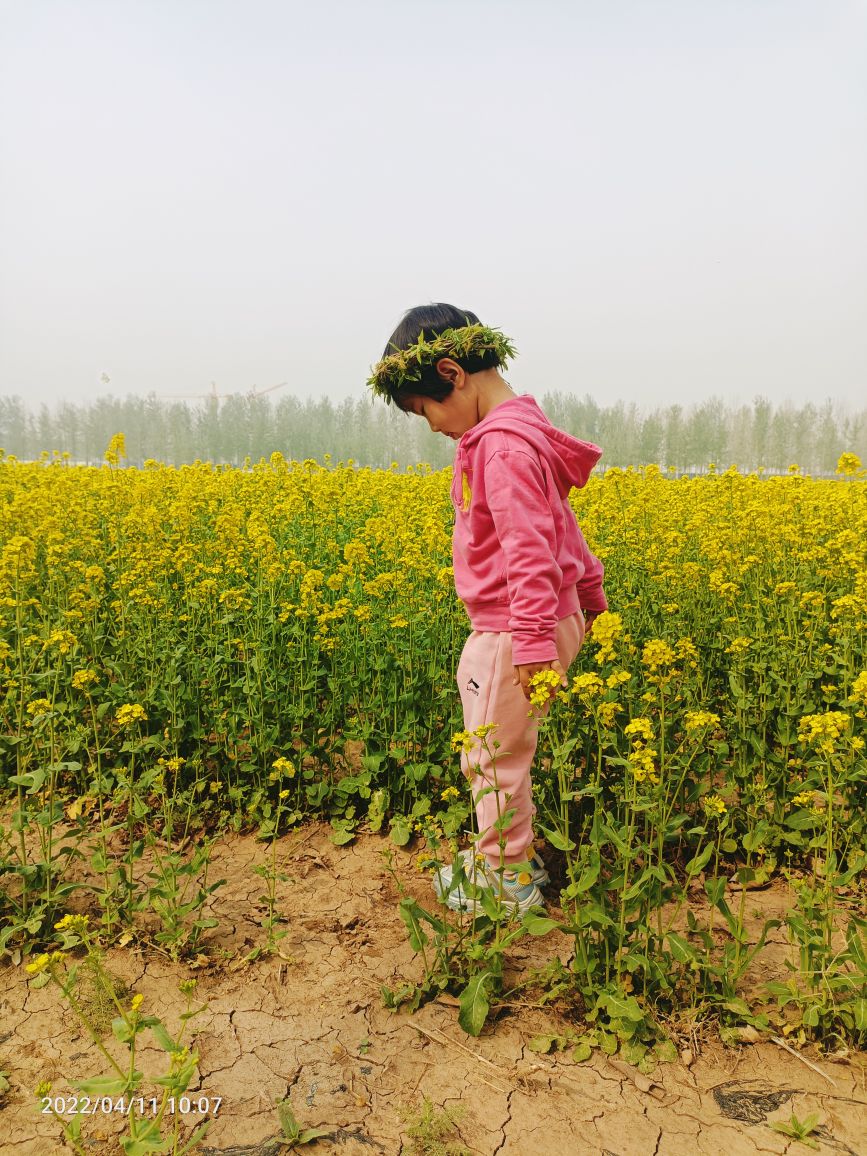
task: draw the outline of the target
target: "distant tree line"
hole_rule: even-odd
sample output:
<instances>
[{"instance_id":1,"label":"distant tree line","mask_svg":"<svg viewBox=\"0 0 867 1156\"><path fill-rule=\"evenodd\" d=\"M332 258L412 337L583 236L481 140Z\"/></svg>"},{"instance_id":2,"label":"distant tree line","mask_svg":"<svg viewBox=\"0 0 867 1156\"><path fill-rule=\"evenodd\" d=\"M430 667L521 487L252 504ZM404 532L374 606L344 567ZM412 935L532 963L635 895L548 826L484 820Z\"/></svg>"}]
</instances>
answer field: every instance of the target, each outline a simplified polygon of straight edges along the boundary
<instances>
[{"instance_id":1,"label":"distant tree line","mask_svg":"<svg viewBox=\"0 0 867 1156\"><path fill-rule=\"evenodd\" d=\"M111 437L119 431L125 433L128 465L140 465L149 459L176 465L201 460L242 465L281 452L287 459L349 461L374 468L428 462L435 469L452 463L453 444L430 432L424 421L364 396L341 401L283 396L278 399L239 395L197 403L168 402L152 394L146 397L100 398L80 405L66 402L32 411L20 397L0 397L0 447L7 453L29 461L46 451L68 453L72 461L93 464L101 462ZM548 392L539 403L554 425L603 447L602 468L655 463L682 472L703 472L710 462L722 470L735 463L742 472L764 467L769 472L785 473L793 462L810 474L832 474L841 453L849 450L867 461L867 410L842 414L830 399L819 405L774 405L762 397L734 409L716 397L688 408L676 404L643 412L635 403L603 405L592 399Z\"/></svg>"}]
</instances>

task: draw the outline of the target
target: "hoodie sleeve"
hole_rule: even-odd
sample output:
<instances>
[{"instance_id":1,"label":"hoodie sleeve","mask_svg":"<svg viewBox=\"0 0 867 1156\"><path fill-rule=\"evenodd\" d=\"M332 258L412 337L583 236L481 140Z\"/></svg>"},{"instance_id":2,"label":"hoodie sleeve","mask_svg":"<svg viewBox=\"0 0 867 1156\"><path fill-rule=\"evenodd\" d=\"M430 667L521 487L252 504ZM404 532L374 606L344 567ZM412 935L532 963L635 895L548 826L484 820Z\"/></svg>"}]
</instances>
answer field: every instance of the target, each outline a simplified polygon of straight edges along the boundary
<instances>
[{"instance_id":1,"label":"hoodie sleeve","mask_svg":"<svg viewBox=\"0 0 867 1156\"><path fill-rule=\"evenodd\" d=\"M507 583L511 608L509 626L512 636L514 665L550 662L558 658L556 641L557 611L562 573L556 561L556 536L542 470L537 460L525 450L506 450L496 451L484 466L486 499L505 561Z\"/></svg>"},{"instance_id":2,"label":"hoodie sleeve","mask_svg":"<svg viewBox=\"0 0 867 1156\"><path fill-rule=\"evenodd\" d=\"M593 554L589 548L579 526L577 527L581 550L581 554L584 565L584 574L577 584L577 589L580 605L582 610L596 614L604 612L608 609L607 599L602 585L604 576L604 566L600 559Z\"/></svg>"}]
</instances>

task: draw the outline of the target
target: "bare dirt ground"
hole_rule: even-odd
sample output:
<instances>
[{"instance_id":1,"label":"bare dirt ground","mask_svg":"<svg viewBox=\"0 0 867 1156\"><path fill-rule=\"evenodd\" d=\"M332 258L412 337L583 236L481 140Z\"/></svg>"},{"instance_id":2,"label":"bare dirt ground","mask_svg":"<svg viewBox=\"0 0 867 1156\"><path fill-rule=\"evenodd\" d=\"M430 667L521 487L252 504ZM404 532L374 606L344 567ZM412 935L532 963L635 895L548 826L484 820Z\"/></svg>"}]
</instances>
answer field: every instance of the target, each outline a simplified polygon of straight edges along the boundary
<instances>
[{"instance_id":1,"label":"bare dirt ground","mask_svg":"<svg viewBox=\"0 0 867 1156\"><path fill-rule=\"evenodd\" d=\"M564 1055L537 1055L526 1046L534 1035L562 1030L563 1021L553 1009L511 1004L475 1040L460 1031L454 1000L436 1001L413 1015L384 1008L379 987L420 978L422 972L397 911L398 894L381 858L387 841L370 835L342 848L330 843L328 826L314 824L280 842L279 860L288 880L278 885L277 906L287 920L280 958L268 955L244 964L243 955L264 942L261 902L265 882L252 869L267 859L269 849L252 838L228 838L216 847L210 878L229 880L213 897L213 913L221 922L210 934L198 967L175 963L151 950L116 949L105 957L111 972L144 998L142 1012L157 1015L175 1032L184 1004L177 982L192 975L198 979L197 1002L209 1005L193 1023L192 1042L200 1057L198 1078L191 1084L190 1099L207 1106L223 1098L200 1151L207 1156L270 1156L282 1150L275 1102L287 1098L301 1126L326 1128L329 1134L305 1150L355 1156L450 1152L513 1156L734 1156L808 1151L803 1145L771 1130L768 1123L819 1113L819 1129L811 1136L821 1153L867 1154L867 1055L850 1054L843 1063L803 1052L819 1071L768 1042L728 1049L716 1044L693 1049L692 1062L660 1065L649 1079L603 1055L578 1065ZM0 1101L0 1156L47 1156L69 1152L56 1121L37 1112L33 1090L41 1080L51 1080L53 1095L72 1091L69 1081L103 1074L108 1066L52 985L31 991L22 966L0 969L0 1065L12 1085ZM440 1109L456 1110L454 1130L440 1148L414 1146L404 1109L417 1112L426 1096ZM119 1118L108 1113L89 1117L83 1128L84 1152L118 1153ZM519 941L510 952L518 971L542 965L565 941L552 936ZM429 881L416 870L411 853L394 851L396 870L410 893L433 904ZM149 1045L140 1051L138 1067L152 1076L165 1070L165 1054ZM767 894L756 902L764 915L787 900ZM184 1116L184 1136L208 1114ZM108 1034L107 1044L119 1058L126 1050Z\"/></svg>"}]
</instances>

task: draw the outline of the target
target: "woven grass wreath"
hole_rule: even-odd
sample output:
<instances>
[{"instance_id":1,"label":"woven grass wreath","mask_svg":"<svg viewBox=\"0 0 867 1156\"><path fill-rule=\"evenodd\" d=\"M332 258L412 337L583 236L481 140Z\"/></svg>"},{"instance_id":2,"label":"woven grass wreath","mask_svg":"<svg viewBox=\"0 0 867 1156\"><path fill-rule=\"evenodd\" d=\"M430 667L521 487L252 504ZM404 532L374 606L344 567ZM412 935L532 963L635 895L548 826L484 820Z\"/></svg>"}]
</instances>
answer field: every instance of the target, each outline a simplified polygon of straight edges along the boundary
<instances>
[{"instance_id":1,"label":"woven grass wreath","mask_svg":"<svg viewBox=\"0 0 867 1156\"><path fill-rule=\"evenodd\" d=\"M424 368L435 365L440 359L448 357L461 364L484 358L491 364L502 366L516 355L516 351L508 338L499 331L479 324L472 324L463 327L444 330L430 340L425 340L423 331L414 345L404 349L398 349L375 364L367 384L375 394L391 401L400 390L421 380Z\"/></svg>"}]
</instances>

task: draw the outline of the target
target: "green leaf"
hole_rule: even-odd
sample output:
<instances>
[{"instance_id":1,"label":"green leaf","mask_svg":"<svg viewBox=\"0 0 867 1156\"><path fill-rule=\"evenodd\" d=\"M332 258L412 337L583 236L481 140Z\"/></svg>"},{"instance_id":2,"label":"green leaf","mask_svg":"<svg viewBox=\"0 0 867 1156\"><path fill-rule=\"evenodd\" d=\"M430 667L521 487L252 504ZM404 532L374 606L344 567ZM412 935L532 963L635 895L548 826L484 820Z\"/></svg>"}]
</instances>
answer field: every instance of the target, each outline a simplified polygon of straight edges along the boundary
<instances>
[{"instance_id":1,"label":"green leaf","mask_svg":"<svg viewBox=\"0 0 867 1156\"><path fill-rule=\"evenodd\" d=\"M492 977L492 973L488 971L483 971L471 979L461 996L459 1001L460 1007L458 1018L458 1023L467 1034L474 1036L479 1036L490 1009L486 991L486 986Z\"/></svg>"},{"instance_id":2,"label":"green leaf","mask_svg":"<svg viewBox=\"0 0 867 1156\"><path fill-rule=\"evenodd\" d=\"M438 918L421 906L417 906L415 913L417 918L429 924L437 932L444 935L448 934L448 926L444 921Z\"/></svg>"},{"instance_id":3,"label":"green leaf","mask_svg":"<svg viewBox=\"0 0 867 1156\"><path fill-rule=\"evenodd\" d=\"M485 914L493 923L500 923L504 916L505 910L500 901L494 893L492 888L479 888L478 899Z\"/></svg>"},{"instance_id":4,"label":"green leaf","mask_svg":"<svg viewBox=\"0 0 867 1156\"><path fill-rule=\"evenodd\" d=\"M775 981L769 982L764 985L766 991L779 999L783 999L787 1002L795 998L795 993L789 985Z\"/></svg>"},{"instance_id":5,"label":"green leaf","mask_svg":"<svg viewBox=\"0 0 867 1156\"><path fill-rule=\"evenodd\" d=\"M713 843L709 842L699 854L698 854L686 864L686 872L688 877L692 877L702 871L709 861L714 849Z\"/></svg>"},{"instance_id":6,"label":"green leaf","mask_svg":"<svg viewBox=\"0 0 867 1156\"><path fill-rule=\"evenodd\" d=\"M577 844L573 841L559 832L550 829L540 825L540 829L549 843L556 849L564 852L574 850Z\"/></svg>"},{"instance_id":7,"label":"green leaf","mask_svg":"<svg viewBox=\"0 0 867 1156\"><path fill-rule=\"evenodd\" d=\"M645 1013L641 1008L634 996L601 992L598 998L596 1006L607 1011L611 1018L624 1019L634 1023L640 1022L646 1018Z\"/></svg>"},{"instance_id":8,"label":"green leaf","mask_svg":"<svg viewBox=\"0 0 867 1156\"><path fill-rule=\"evenodd\" d=\"M332 1131L324 1128L314 1128L310 1129L306 1129L299 1134L298 1141L299 1144L307 1144L319 1138L332 1135Z\"/></svg>"},{"instance_id":9,"label":"green leaf","mask_svg":"<svg viewBox=\"0 0 867 1156\"><path fill-rule=\"evenodd\" d=\"M562 927L560 923L553 919L541 916L531 910L523 915L523 925L528 932L534 936L543 936Z\"/></svg>"},{"instance_id":10,"label":"green leaf","mask_svg":"<svg viewBox=\"0 0 867 1156\"><path fill-rule=\"evenodd\" d=\"M554 1035L540 1035L534 1037L529 1041L528 1046L531 1051L540 1054L547 1054L551 1052L558 1037Z\"/></svg>"},{"instance_id":11,"label":"green leaf","mask_svg":"<svg viewBox=\"0 0 867 1156\"><path fill-rule=\"evenodd\" d=\"M171 1138L163 1139L157 1134L151 1137L146 1136L137 1138L121 1138L121 1144L127 1156L145 1156L149 1153L160 1152L166 1152L172 1142Z\"/></svg>"},{"instance_id":12,"label":"green leaf","mask_svg":"<svg viewBox=\"0 0 867 1156\"><path fill-rule=\"evenodd\" d=\"M47 776L47 770L44 768L38 768L37 770L19 775L9 776L8 783L14 785L29 788L26 793L29 795L36 793L43 785Z\"/></svg>"},{"instance_id":13,"label":"green leaf","mask_svg":"<svg viewBox=\"0 0 867 1156\"><path fill-rule=\"evenodd\" d=\"M802 1023L806 1026L811 1027L815 1027L820 1023L821 1009L818 1004L810 1004L804 1010L802 1018Z\"/></svg>"},{"instance_id":14,"label":"green leaf","mask_svg":"<svg viewBox=\"0 0 867 1156\"><path fill-rule=\"evenodd\" d=\"M167 1052L171 1053L179 1050L179 1046L168 1033L166 1028L160 1020L156 1020L153 1024L149 1025L152 1033L162 1049Z\"/></svg>"},{"instance_id":15,"label":"green leaf","mask_svg":"<svg viewBox=\"0 0 867 1156\"><path fill-rule=\"evenodd\" d=\"M599 1037L601 1050L607 1055L612 1056L616 1054L619 1046L618 1038L615 1034L608 1032L600 1032Z\"/></svg>"},{"instance_id":16,"label":"green leaf","mask_svg":"<svg viewBox=\"0 0 867 1156\"><path fill-rule=\"evenodd\" d=\"M203 1123L192 1133L184 1147L178 1151L177 1156L185 1156L194 1150L210 1128L212 1121L208 1120Z\"/></svg>"},{"instance_id":17,"label":"green leaf","mask_svg":"<svg viewBox=\"0 0 867 1156\"><path fill-rule=\"evenodd\" d=\"M127 1043L134 1037L135 1033L134 1029L127 1022L123 1017L118 1017L113 1019L111 1025L114 1036L122 1043Z\"/></svg>"},{"instance_id":18,"label":"green leaf","mask_svg":"<svg viewBox=\"0 0 867 1156\"><path fill-rule=\"evenodd\" d=\"M741 998L737 997L724 1001L722 1006L727 1010L737 1015L750 1015L750 1009L748 1004Z\"/></svg>"},{"instance_id":19,"label":"green leaf","mask_svg":"<svg viewBox=\"0 0 867 1156\"><path fill-rule=\"evenodd\" d=\"M676 961L682 964L687 964L696 959L696 952L688 942L675 932L668 932L666 936L666 940L672 955Z\"/></svg>"},{"instance_id":20,"label":"green leaf","mask_svg":"<svg viewBox=\"0 0 867 1156\"><path fill-rule=\"evenodd\" d=\"M587 891L596 883L600 872L601 861L598 851L593 851L589 862L584 868L578 879L570 883L567 889L568 897L573 898Z\"/></svg>"},{"instance_id":21,"label":"green leaf","mask_svg":"<svg viewBox=\"0 0 867 1156\"><path fill-rule=\"evenodd\" d=\"M405 846L410 840L412 832L408 820L402 816L394 816L391 821L390 826L390 837L393 844L399 847Z\"/></svg>"},{"instance_id":22,"label":"green leaf","mask_svg":"<svg viewBox=\"0 0 867 1156\"><path fill-rule=\"evenodd\" d=\"M623 1044L621 1051L622 1058L628 1063L634 1065L638 1065L644 1058L647 1052L647 1046L637 1041L632 1041Z\"/></svg>"},{"instance_id":23,"label":"green leaf","mask_svg":"<svg viewBox=\"0 0 867 1156\"><path fill-rule=\"evenodd\" d=\"M411 948L417 952L421 951L428 941L427 936L420 926L418 916L419 905L416 900L408 897L401 900L399 906L399 914L407 929Z\"/></svg>"},{"instance_id":24,"label":"green leaf","mask_svg":"<svg viewBox=\"0 0 867 1156\"><path fill-rule=\"evenodd\" d=\"M572 1059L577 1063L585 1062L591 1058L593 1053L593 1049L587 1040L583 1039L578 1041L572 1051Z\"/></svg>"},{"instance_id":25,"label":"green leaf","mask_svg":"<svg viewBox=\"0 0 867 1156\"><path fill-rule=\"evenodd\" d=\"M678 1053L675 1044L670 1040L665 1040L656 1045L655 1052L659 1062L670 1063L676 1062L678 1058Z\"/></svg>"},{"instance_id":26,"label":"green leaf","mask_svg":"<svg viewBox=\"0 0 867 1156\"><path fill-rule=\"evenodd\" d=\"M784 821L785 825L793 830L807 830L813 828L817 825L817 818L812 811L802 808L785 817Z\"/></svg>"},{"instance_id":27,"label":"green leaf","mask_svg":"<svg viewBox=\"0 0 867 1156\"><path fill-rule=\"evenodd\" d=\"M103 1076L84 1081L71 1081L73 1087L77 1090L94 1097L118 1097L126 1091L128 1084L128 1080L110 1076Z\"/></svg>"},{"instance_id":28,"label":"green leaf","mask_svg":"<svg viewBox=\"0 0 867 1156\"><path fill-rule=\"evenodd\" d=\"M354 840L356 836L356 831L345 827L335 831L330 837L330 841L336 846L346 845Z\"/></svg>"}]
</instances>

